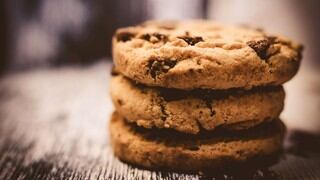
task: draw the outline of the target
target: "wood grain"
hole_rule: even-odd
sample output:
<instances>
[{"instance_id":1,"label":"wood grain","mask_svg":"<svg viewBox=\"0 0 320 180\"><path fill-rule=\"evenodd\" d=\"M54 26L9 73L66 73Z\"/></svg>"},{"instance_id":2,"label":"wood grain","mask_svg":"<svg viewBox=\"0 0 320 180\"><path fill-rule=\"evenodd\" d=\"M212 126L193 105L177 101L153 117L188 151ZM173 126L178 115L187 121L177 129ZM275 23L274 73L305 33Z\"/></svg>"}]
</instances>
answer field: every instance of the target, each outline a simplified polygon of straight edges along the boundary
<instances>
[{"instance_id":1,"label":"wood grain","mask_svg":"<svg viewBox=\"0 0 320 180\"><path fill-rule=\"evenodd\" d=\"M287 151L279 163L269 168L257 170L250 172L208 175L200 174L184 174L169 172L151 171L138 168L121 162L113 156L108 137L107 125L109 116L114 109L108 96L108 83L111 64L105 63L100 63L88 68L74 67L55 69L39 70L8 75L2 78L0 82L0 179L124 179L320 179L320 158L319 151L320 141L318 136L304 135L304 139L299 139L300 135L286 142ZM299 142L306 142L305 138L311 140L311 146ZM291 131L292 137L297 134Z\"/></svg>"}]
</instances>

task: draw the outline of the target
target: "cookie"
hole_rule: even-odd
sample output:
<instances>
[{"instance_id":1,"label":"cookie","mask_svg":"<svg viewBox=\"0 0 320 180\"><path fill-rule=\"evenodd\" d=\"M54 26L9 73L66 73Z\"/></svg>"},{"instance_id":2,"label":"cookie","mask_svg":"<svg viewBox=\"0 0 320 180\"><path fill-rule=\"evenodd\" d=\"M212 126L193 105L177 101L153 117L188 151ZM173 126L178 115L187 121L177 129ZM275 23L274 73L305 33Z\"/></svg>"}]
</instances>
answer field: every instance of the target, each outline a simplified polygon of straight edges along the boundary
<instances>
[{"instance_id":1,"label":"cookie","mask_svg":"<svg viewBox=\"0 0 320 180\"><path fill-rule=\"evenodd\" d=\"M210 90L196 89L188 91L155 87L148 87L134 82L119 74L111 77L110 91L111 97L117 111L128 120L146 128L150 128L154 127L161 128L170 128L182 132L196 134L202 129L211 130L222 126L226 128L237 129L246 129L268 120L277 118L283 109L285 93L282 86L270 87L254 88L250 90L233 89L225 90Z\"/></svg>"},{"instance_id":2,"label":"cookie","mask_svg":"<svg viewBox=\"0 0 320 180\"><path fill-rule=\"evenodd\" d=\"M249 89L252 87L271 85L280 85L292 78L297 73L301 58L302 46L284 37L271 35L260 29L251 28L247 26L236 26L224 25L209 21L194 20L192 21L170 22L162 21L153 21L144 23L140 25L118 29L113 38L113 59L117 70L131 79L150 86L158 86L171 88L186 89L202 88L217 89L242 88Z\"/></svg>"},{"instance_id":3,"label":"cookie","mask_svg":"<svg viewBox=\"0 0 320 180\"><path fill-rule=\"evenodd\" d=\"M269 157L281 151L283 136L285 131L284 126L280 120L275 120L269 123L245 131L237 132L212 131L196 135L188 135L181 133L176 133L175 131L154 129L152 130L140 128L132 124L127 123L118 113L114 113L111 118L110 126L111 142L114 153L119 159L129 163L152 169L162 169L180 171L189 171L211 170L223 167L223 169L240 166L249 162L253 162L256 167L258 164L258 159L262 162L270 160Z\"/></svg>"}]
</instances>

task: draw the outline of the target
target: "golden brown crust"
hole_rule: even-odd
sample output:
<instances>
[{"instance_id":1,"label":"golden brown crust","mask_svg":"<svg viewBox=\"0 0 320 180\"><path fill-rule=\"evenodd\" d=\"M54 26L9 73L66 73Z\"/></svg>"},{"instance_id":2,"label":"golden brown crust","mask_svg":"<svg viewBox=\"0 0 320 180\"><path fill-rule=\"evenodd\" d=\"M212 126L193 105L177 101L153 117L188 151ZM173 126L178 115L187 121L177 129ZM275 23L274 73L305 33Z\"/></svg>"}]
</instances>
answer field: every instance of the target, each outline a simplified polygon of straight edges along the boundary
<instances>
[{"instance_id":1,"label":"golden brown crust","mask_svg":"<svg viewBox=\"0 0 320 180\"><path fill-rule=\"evenodd\" d=\"M244 88L248 89L255 86L270 85L279 85L291 79L296 73L300 64L301 56L302 46L280 36L272 36L260 30L247 27L222 25L211 21L186 21L184 22L148 22L144 24L132 27L122 28L117 31L113 39L113 54L114 62L118 71L130 78L141 83L151 86L157 86L182 89L205 88L217 89Z\"/></svg>"},{"instance_id":2,"label":"golden brown crust","mask_svg":"<svg viewBox=\"0 0 320 180\"><path fill-rule=\"evenodd\" d=\"M241 132L241 134L220 133L215 131L214 134L192 135L183 135L171 131L157 130L149 130L137 127L127 123L124 120L119 114L114 113L111 118L110 126L111 140L112 145L115 155L121 160L147 168L158 169L165 169L183 171L197 171L222 167L226 168L238 164L249 162L258 157L267 157L280 151L282 146L284 131L284 126L280 120L275 120L268 124L261 127L257 127L252 129L247 132Z\"/></svg>"},{"instance_id":3,"label":"golden brown crust","mask_svg":"<svg viewBox=\"0 0 320 180\"><path fill-rule=\"evenodd\" d=\"M112 99L117 111L128 120L146 128L150 128L154 127L161 128L170 128L182 132L195 134L199 132L201 128L208 130L212 130L220 126L233 129L246 129L268 120L277 118L283 109L285 93L282 87L266 87L258 89L256 88L248 91L240 90L222 90L218 91L208 90L197 90L187 91L149 87L137 84L121 75L112 76L110 91Z\"/></svg>"}]
</instances>

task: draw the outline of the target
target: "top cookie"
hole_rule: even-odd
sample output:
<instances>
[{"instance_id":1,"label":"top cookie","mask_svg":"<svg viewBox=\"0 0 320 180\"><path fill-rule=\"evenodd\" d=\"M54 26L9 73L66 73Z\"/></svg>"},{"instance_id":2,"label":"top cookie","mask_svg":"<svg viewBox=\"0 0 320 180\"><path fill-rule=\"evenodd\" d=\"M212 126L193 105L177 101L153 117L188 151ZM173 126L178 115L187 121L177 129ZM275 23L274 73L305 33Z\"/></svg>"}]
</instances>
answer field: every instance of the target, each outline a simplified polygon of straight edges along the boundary
<instances>
[{"instance_id":1,"label":"top cookie","mask_svg":"<svg viewBox=\"0 0 320 180\"><path fill-rule=\"evenodd\" d=\"M224 25L209 21L194 20L192 21L173 22L163 21L150 21L136 26L118 29L113 38L113 56L116 70L128 77L134 80L147 85L183 89L205 88L216 89L242 88L249 89L255 86L274 85L278 85L287 81L295 75L298 69L301 58L302 46L282 37L266 34L262 29L256 29L245 26L232 26Z\"/></svg>"}]
</instances>

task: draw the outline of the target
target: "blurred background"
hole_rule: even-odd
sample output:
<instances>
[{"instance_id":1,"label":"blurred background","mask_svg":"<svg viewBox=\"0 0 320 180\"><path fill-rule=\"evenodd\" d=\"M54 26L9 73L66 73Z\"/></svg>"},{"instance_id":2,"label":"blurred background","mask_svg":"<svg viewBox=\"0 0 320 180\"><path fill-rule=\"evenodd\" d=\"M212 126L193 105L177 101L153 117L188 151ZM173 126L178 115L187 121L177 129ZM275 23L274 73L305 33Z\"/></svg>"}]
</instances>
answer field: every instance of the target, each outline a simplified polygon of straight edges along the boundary
<instances>
[{"instance_id":1,"label":"blurred background","mask_svg":"<svg viewBox=\"0 0 320 180\"><path fill-rule=\"evenodd\" d=\"M150 19L210 19L226 23L241 24L249 24L255 27L260 27L269 32L282 34L304 44L303 60L299 75L285 86L290 89L287 94L287 104L284 116L291 120L294 127L308 126L308 128L320 127L319 119L320 99L320 85L319 81L320 55L320 38L319 34L320 30L320 0L270 0L266 1L258 0L143 0L136 1L124 0L97 0L93 1L75 0L0 0L0 70L1 74L29 71L37 69L46 69L57 67L74 65L86 67L99 61L111 62L111 38L116 28L135 24ZM314 121L312 124L307 122Z\"/></svg>"},{"instance_id":2,"label":"blurred background","mask_svg":"<svg viewBox=\"0 0 320 180\"><path fill-rule=\"evenodd\" d=\"M116 28L135 24L148 19L179 19L206 18L228 23L245 24L263 28L270 32L274 32L288 36L304 44L306 48L304 54L304 63L320 66L320 60L316 57L320 57L320 38L318 34L320 30L319 11L320 4L319 0L307 0L302 2L298 0L270 0L266 1L246 0L177 0L173 1L165 0L141 0L137 1L121 0L98 0L94 1L74 0L1 0L0 20L1 32L1 55L0 60L1 72L8 70L14 70L58 66L65 64L88 64L111 56L110 47L110 39Z\"/></svg>"}]
</instances>

